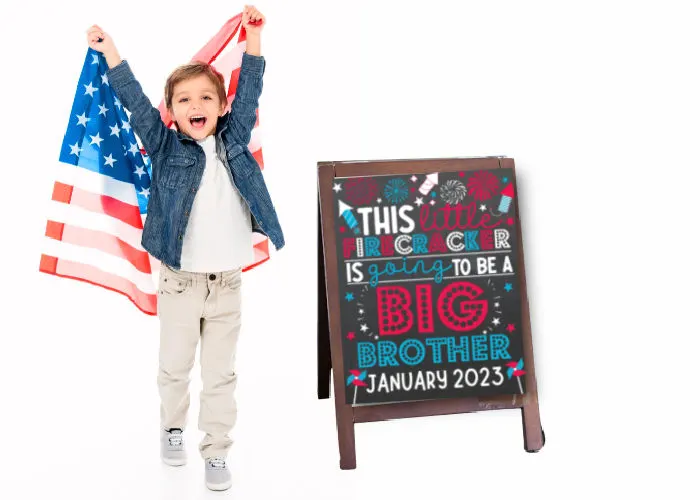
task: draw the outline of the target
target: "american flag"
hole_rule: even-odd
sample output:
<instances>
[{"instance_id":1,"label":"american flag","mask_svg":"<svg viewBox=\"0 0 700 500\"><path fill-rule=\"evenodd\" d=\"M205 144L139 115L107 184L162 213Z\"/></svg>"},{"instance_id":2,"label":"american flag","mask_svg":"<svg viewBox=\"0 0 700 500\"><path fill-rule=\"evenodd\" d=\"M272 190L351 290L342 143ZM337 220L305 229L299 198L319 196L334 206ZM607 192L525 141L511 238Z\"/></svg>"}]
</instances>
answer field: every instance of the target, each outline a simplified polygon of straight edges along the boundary
<instances>
[{"instance_id":1,"label":"american flag","mask_svg":"<svg viewBox=\"0 0 700 500\"><path fill-rule=\"evenodd\" d=\"M92 49L88 49L76 90L73 105L61 148L47 224L40 264L41 272L91 283L125 295L144 313L154 316L157 312L157 295L152 263L156 263L140 245L150 188L150 163L129 123L129 111L122 106L109 84L106 61L102 55ZM245 31L241 29L237 44L229 44L240 27L242 13L227 21L221 29L192 59L210 63L225 76L228 85L229 107L234 96L245 45ZM244 272L269 259L268 238L254 232L254 260ZM257 122L248 148L263 169L262 153ZM174 126L162 101L159 107L164 122L170 127Z\"/></svg>"}]
</instances>

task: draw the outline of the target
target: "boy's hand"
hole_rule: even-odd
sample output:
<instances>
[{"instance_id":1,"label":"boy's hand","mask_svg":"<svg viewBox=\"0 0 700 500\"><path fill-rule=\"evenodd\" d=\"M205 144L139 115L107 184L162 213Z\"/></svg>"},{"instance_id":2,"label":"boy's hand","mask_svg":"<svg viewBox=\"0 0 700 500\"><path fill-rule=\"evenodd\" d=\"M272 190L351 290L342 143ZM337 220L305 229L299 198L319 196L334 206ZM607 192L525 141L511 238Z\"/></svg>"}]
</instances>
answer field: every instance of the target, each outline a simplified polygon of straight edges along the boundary
<instances>
[{"instance_id":1,"label":"boy's hand","mask_svg":"<svg viewBox=\"0 0 700 500\"><path fill-rule=\"evenodd\" d=\"M111 36L105 32L97 25L92 25L87 31L87 41L89 46L93 49L104 54L106 60L110 69L120 63L121 59Z\"/></svg>"},{"instance_id":2,"label":"boy's hand","mask_svg":"<svg viewBox=\"0 0 700 500\"><path fill-rule=\"evenodd\" d=\"M243 10L242 23L243 28L245 29L248 35L259 36L266 22L265 18L253 5L245 5Z\"/></svg>"}]
</instances>

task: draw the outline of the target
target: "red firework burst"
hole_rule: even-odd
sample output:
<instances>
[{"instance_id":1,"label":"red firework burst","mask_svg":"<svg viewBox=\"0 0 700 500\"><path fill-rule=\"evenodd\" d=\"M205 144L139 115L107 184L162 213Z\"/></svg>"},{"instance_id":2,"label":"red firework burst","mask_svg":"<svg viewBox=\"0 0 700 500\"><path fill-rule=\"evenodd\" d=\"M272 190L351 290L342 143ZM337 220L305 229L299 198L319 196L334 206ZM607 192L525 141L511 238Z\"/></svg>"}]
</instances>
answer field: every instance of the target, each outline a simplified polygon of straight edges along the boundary
<instances>
[{"instance_id":1,"label":"red firework burst","mask_svg":"<svg viewBox=\"0 0 700 500\"><path fill-rule=\"evenodd\" d=\"M379 195L379 186L376 180L369 178L353 178L345 182L343 188L347 200L354 205L367 205L373 203Z\"/></svg>"},{"instance_id":2,"label":"red firework burst","mask_svg":"<svg viewBox=\"0 0 700 500\"><path fill-rule=\"evenodd\" d=\"M478 171L467 181L468 194L478 201L484 201L489 199L497 193L500 187L498 178L490 172L484 171Z\"/></svg>"}]
</instances>

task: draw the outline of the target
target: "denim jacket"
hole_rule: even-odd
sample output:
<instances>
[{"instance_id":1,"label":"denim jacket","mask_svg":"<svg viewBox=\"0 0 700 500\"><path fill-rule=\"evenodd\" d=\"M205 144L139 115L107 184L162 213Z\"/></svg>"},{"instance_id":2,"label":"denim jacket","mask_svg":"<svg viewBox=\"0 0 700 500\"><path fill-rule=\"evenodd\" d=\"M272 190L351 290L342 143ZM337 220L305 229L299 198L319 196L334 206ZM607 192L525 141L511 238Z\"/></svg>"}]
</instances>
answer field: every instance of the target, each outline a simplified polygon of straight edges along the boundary
<instances>
[{"instance_id":1,"label":"denim jacket","mask_svg":"<svg viewBox=\"0 0 700 500\"><path fill-rule=\"evenodd\" d=\"M167 127L162 120L159 110L151 104L132 72L127 61L123 60L120 64L110 69L107 73L110 84L122 104L131 112L130 123L152 162L152 174L150 194L142 237L142 246L151 255L174 269L180 269L183 240L195 196L205 168L206 156L201 146L192 138ZM230 111L218 119L215 135L218 156L231 173L235 185L250 208L253 230L268 236L277 250L284 246L284 237L260 168L247 146L255 123L259 97L262 91L262 78L265 67L265 58L244 53L236 93Z\"/></svg>"}]
</instances>

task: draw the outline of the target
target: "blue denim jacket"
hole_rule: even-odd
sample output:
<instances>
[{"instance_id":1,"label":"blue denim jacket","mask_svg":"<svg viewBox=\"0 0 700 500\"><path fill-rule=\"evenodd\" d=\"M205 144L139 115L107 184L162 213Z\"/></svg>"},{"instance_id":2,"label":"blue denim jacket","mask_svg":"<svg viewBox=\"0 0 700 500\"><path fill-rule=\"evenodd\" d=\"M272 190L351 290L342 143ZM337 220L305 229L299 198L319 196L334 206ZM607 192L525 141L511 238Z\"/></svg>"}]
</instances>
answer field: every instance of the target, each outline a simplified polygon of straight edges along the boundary
<instances>
[{"instance_id":1,"label":"blue denim jacket","mask_svg":"<svg viewBox=\"0 0 700 500\"><path fill-rule=\"evenodd\" d=\"M155 258L175 269L180 269L183 240L193 202L205 168L206 156L200 145L192 138L167 127L162 120L159 111L150 102L132 72L127 61L123 61L107 72L109 81L121 103L131 112L130 123L152 162L152 180L142 240L142 247ZM284 246L284 237L260 168L247 147L255 124L259 97L262 91L262 79L265 67L265 58L244 53L235 97L230 111L218 119L215 135L219 157L230 171L235 185L250 208L253 230L266 235L278 251Z\"/></svg>"}]
</instances>

